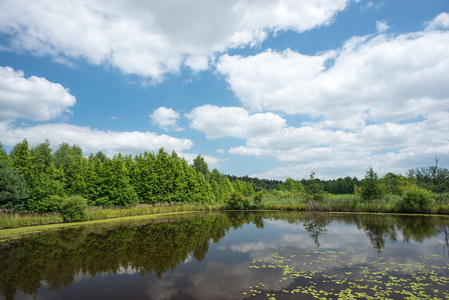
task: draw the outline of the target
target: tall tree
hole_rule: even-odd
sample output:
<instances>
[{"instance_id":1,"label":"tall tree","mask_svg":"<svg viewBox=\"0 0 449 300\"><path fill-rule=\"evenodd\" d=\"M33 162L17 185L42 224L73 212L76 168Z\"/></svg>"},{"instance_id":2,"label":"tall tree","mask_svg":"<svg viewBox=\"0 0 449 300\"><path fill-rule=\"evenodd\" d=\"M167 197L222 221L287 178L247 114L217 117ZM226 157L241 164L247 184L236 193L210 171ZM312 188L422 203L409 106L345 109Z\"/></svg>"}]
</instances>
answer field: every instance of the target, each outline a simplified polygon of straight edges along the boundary
<instances>
[{"instance_id":1,"label":"tall tree","mask_svg":"<svg viewBox=\"0 0 449 300\"><path fill-rule=\"evenodd\" d=\"M207 181L210 177L210 171L208 167L208 165L204 158L200 155L198 155L193 161L193 168L198 172L202 173Z\"/></svg>"},{"instance_id":2,"label":"tall tree","mask_svg":"<svg viewBox=\"0 0 449 300\"><path fill-rule=\"evenodd\" d=\"M31 179L29 185L32 190L29 198L27 202L27 211L40 212L54 211L58 209L61 202L61 198L64 194L63 177L62 171L56 169L52 161L52 158L50 144L47 139L45 142L31 148L30 153L31 158L30 171L30 177Z\"/></svg>"},{"instance_id":3,"label":"tall tree","mask_svg":"<svg viewBox=\"0 0 449 300\"><path fill-rule=\"evenodd\" d=\"M15 209L19 209L23 207L26 200L28 196L28 189L25 181L23 177L18 170L9 165L6 159L0 159L0 207L5 207Z\"/></svg>"},{"instance_id":4,"label":"tall tree","mask_svg":"<svg viewBox=\"0 0 449 300\"><path fill-rule=\"evenodd\" d=\"M64 185L67 195L81 195L85 188L85 184L83 176L83 156L82 149L77 145L70 146L67 142L59 145L58 149L54 152L53 158L54 164L56 168L62 170L64 174Z\"/></svg>"},{"instance_id":5,"label":"tall tree","mask_svg":"<svg viewBox=\"0 0 449 300\"><path fill-rule=\"evenodd\" d=\"M28 141L25 138L23 141L19 143L14 146L11 152L12 163L13 167L14 167L19 170L20 173L29 184L31 180L30 176L31 162L31 158Z\"/></svg>"},{"instance_id":6,"label":"tall tree","mask_svg":"<svg viewBox=\"0 0 449 300\"><path fill-rule=\"evenodd\" d=\"M360 192L363 198L367 200L373 200L379 198L382 194L382 190L378 180L378 174L373 171L372 167L369 167L369 169L366 173L364 180L362 181L362 185L360 189Z\"/></svg>"}]
</instances>

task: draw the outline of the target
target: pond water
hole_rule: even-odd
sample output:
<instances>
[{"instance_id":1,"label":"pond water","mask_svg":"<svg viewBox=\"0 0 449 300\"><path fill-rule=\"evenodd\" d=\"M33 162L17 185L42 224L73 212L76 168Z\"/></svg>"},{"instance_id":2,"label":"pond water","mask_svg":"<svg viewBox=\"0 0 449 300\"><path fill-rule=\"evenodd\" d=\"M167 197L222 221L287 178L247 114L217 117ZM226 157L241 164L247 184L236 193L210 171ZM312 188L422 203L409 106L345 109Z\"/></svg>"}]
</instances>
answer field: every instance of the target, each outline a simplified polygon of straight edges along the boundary
<instances>
[{"instance_id":1,"label":"pond water","mask_svg":"<svg viewBox=\"0 0 449 300\"><path fill-rule=\"evenodd\" d=\"M223 213L214 212L180 214L154 220L127 221L110 225L97 225L63 230L55 233L35 236L0 245L0 299L232 299L323 299L356 298L360 299L449 298L449 269L448 246L449 218L404 216L284 212L237 212Z\"/></svg>"}]
</instances>

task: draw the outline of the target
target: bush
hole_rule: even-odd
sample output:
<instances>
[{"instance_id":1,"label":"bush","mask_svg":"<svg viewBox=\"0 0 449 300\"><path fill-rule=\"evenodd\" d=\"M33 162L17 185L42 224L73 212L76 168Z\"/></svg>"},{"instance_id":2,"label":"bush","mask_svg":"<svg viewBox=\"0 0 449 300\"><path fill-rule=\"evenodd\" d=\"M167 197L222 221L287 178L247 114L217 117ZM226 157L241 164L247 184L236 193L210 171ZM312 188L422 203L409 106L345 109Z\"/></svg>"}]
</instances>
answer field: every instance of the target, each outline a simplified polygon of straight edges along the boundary
<instances>
[{"instance_id":1,"label":"bush","mask_svg":"<svg viewBox=\"0 0 449 300\"><path fill-rule=\"evenodd\" d=\"M416 186L412 186L407 188L403 194L402 199L399 203L399 208L401 212L420 213L426 213L429 209L429 207L432 202L431 192Z\"/></svg>"},{"instance_id":2,"label":"bush","mask_svg":"<svg viewBox=\"0 0 449 300\"><path fill-rule=\"evenodd\" d=\"M65 198L62 202L60 207L60 211L62 215L65 222L73 222L82 221L86 219L87 213L87 200L80 196L72 196Z\"/></svg>"},{"instance_id":3,"label":"bush","mask_svg":"<svg viewBox=\"0 0 449 300\"><path fill-rule=\"evenodd\" d=\"M227 209L236 210L246 209L249 207L249 203L248 199L246 199L244 195L237 191L235 191L231 193L230 196L227 201L226 205Z\"/></svg>"}]
</instances>

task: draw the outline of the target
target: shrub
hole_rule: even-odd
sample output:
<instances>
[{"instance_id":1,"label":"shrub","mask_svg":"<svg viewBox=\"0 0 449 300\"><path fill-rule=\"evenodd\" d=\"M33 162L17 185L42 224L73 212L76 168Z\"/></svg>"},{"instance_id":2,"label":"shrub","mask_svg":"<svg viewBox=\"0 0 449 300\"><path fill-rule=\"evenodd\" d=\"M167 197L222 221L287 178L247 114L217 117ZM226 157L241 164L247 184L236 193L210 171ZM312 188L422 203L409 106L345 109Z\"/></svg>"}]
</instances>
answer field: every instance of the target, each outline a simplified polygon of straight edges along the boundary
<instances>
[{"instance_id":1,"label":"shrub","mask_svg":"<svg viewBox=\"0 0 449 300\"><path fill-rule=\"evenodd\" d=\"M245 209L249 207L249 202L240 192L236 191L235 191L231 193L230 196L227 201L226 205L227 209L236 210Z\"/></svg>"},{"instance_id":2,"label":"shrub","mask_svg":"<svg viewBox=\"0 0 449 300\"><path fill-rule=\"evenodd\" d=\"M60 211L62 215L65 222L73 222L82 221L86 219L87 213L87 200L80 196L72 196L65 198L62 202L60 207Z\"/></svg>"},{"instance_id":3,"label":"shrub","mask_svg":"<svg viewBox=\"0 0 449 300\"><path fill-rule=\"evenodd\" d=\"M430 192L417 186L412 186L407 188L403 194L402 199L399 203L399 208L401 212L407 212L424 213L428 211L429 207L432 202L432 198Z\"/></svg>"}]
</instances>

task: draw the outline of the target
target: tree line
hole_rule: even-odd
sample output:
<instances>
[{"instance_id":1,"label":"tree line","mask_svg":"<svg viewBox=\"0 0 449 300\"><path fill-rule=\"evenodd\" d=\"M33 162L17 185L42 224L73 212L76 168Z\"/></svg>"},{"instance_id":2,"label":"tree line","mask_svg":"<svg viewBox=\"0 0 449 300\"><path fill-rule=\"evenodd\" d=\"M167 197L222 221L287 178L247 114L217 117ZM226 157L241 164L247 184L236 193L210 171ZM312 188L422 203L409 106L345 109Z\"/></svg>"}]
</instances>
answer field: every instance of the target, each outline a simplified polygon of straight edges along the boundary
<instances>
[{"instance_id":1,"label":"tree line","mask_svg":"<svg viewBox=\"0 0 449 300\"><path fill-rule=\"evenodd\" d=\"M330 194L359 194L365 199L379 199L383 195L390 194L402 196L405 190L415 187L434 193L440 198L449 191L449 169L439 167L437 158L434 166L411 169L405 175L389 173L381 178L370 167L363 179L347 177L334 180L319 180L313 171L308 179L296 180L288 178L284 181L225 175L214 169L210 171L206 162L200 154L196 157L191 165L173 151L170 155L162 147L157 153L147 152L135 156L119 154L109 157L100 151L86 156L78 145L61 144L53 151L48 140L31 148L26 139L13 147L8 154L0 142L0 209L22 212L45 212L58 211L64 198L76 196L86 199L89 206L122 206L173 202L218 203L232 204L237 208L249 208L249 197L257 207L263 196L276 199L305 197L310 200L320 201Z\"/></svg>"},{"instance_id":2,"label":"tree line","mask_svg":"<svg viewBox=\"0 0 449 300\"><path fill-rule=\"evenodd\" d=\"M30 147L26 139L14 146L10 153L6 152L0 142L0 208L24 212L44 212L57 211L63 198L74 195L83 197L89 206L124 206L138 204L152 204L164 202L180 202L223 203L232 192L236 191L248 197L254 192L252 185L238 180L232 182L217 170L209 171L208 166L203 157L197 156L191 166L185 159L180 157L174 152L168 154L162 147L157 153L147 152L135 156L118 154L110 158L100 151L85 157L82 149L77 145L61 144L54 152L50 147L49 141Z\"/></svg>"}]
</instances>

